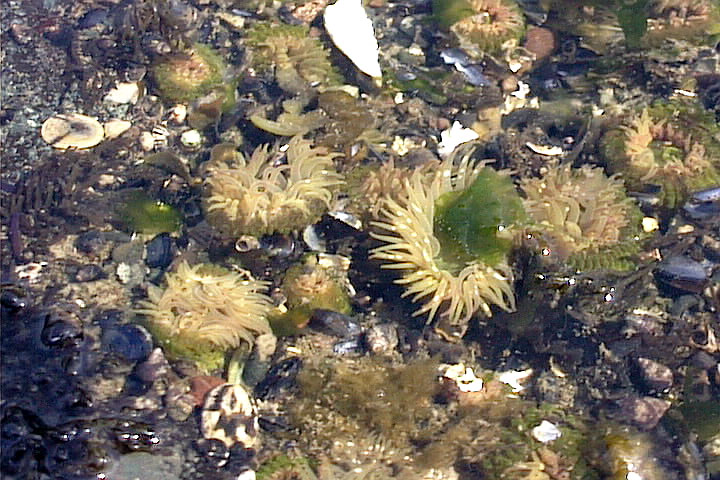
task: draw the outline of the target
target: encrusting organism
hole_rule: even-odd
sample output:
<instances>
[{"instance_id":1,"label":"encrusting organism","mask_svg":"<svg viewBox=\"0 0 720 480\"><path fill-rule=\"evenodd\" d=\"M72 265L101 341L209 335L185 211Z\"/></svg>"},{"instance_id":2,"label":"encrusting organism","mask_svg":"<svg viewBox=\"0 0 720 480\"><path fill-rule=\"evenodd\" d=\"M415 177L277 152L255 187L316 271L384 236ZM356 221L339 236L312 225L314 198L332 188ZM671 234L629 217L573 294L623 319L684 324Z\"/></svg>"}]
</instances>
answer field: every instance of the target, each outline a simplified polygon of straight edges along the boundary
<instances>
[{"instance_id":1,"label":"encrusting organism","mask_svg":"<svg viewBox=\"0 0 720 480\"><path fill-rule=\"evenodd\" d=\"M631 198L626 195L623 181L616 175L608 177L601 168L585 165L575 169L570 165L562 164L550 166L541 178L527 178L522 180L521 189L525 196L524 204L526 212L535 223L530 229L532 236L538 239L543 254L553 261L564 263L581 270L603 268L608 268L621 270L631 268L634 264L631 260L632 255L639 251L642 214Z\"/></svg>"},{"instance_id":2,"label":"encrusting organism","mask_svg":"<svg viewBox=\"0 0 720 480\"><path fill-rule=\"evenodd\" d=\"M311 142L294 136L284 154L286 162L280 163L282 155L265 145L257 148L249 159L227 146L216 146L211 157L206 181L207 189L204 205L209 223L227 236L253 235L257 236L277 232L284 233L303 228L317 220L330 206L334 187L342 183L342 176L335 171L332 159L340 154L330 153L325 149L312 147Z\"/></svg>"},{"instance_id":3,"label":"encrusting organism","mask_svg":"<svg viewBox=\"0 0 720 480\"><path fill-rule=\"evenodd\" d=\"M455 167L451 156L429 183L425 172L417 170L404 182L400 198L385 197L379 215L381 220L372 223L375 229L370 235L384 244L372 250L371 257L383 261L382 268L401 271L400 276L395 282L406 287L403 296L411 296L413 301L424 303L413 315L428 314L428 324L438 315L437 331L455 339L462 337L472 316L478 311L491 317L491 304L509 312L514 310L513 275L508 259L512 241L511 226L523 216L521 202L509 176L482 165L471 165L468 155Z\"/></svg>"},{"instance_id":4,"label":"encrusting organism","mask_svg":"<svg viewBox=\"0 0 720 480\"><path fill-rule=\"evenodd\" d=\"M141 308L135 311L144 316L148 327L170 355L196 361L201 368L208 371L221 367L225 351L239 346L242 341L252 344L257 335L272 333L267 317L272 307L271 299L264 293L267 283L253 279L249 274L238 273L210 264L199 264L191 266L183 261L174 273L170 272L165 275L166 288L150 285L147 292L148 299L140 302Z\"/></svg>"}]
</instances>

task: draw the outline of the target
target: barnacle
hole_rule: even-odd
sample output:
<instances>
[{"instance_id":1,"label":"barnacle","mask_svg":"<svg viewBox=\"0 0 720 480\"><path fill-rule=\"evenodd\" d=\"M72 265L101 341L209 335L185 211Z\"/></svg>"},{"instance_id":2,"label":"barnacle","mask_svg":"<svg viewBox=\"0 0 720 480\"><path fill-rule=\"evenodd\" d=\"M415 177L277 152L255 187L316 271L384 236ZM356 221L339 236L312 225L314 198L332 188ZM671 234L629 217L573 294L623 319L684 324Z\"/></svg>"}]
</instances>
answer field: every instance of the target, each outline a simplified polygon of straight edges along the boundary
<instances>
[{"instance_id":1,"label":"barnacle","mask_svg":"<svg viewBox=\"0 0 720 480\"><path fill-rule=\"evenodd\" d=\"M332 159L338 154L328 153L324 148L313 148L309 141L294 136L285 153L286 163L276 164L277 153L266 145L258 147L249 159L233 151L226 160L222 155L215 155L210 161L205 208L209 222L227 236L260 235L276 232L284 233L303 228L319 218L329 206L332 198L332 187L342 183L341 177L334 169ZM214 151L219 152L219 145Z\"/></svg>"},{"instance_id":2,"label":"barnacle","mask_svg":"<svg viewBox=\"0 0 720 480\"><path fill-rule=\"evenodd\" d=\"M186 262L181 262L175 273L167 273L165 277L166 287L162 288L151 285L148 289L148 300L142 301L137 312L145 317L149 328L170 355L192 359L207 371L222 366L224 351L237 347L243 341L252 344L256 335L272 333L266 317L272 306L270 298L262 292L268 285L251 277L208 264L190 265Z\"/></svg>"},{"instance_id":3,"label":"barnacle","mask_svg":"<svg viewBox=\"0 0 720 480\"><path fill-rule=\"evenodd\" d=\"M555 261L564 262L580 270L596 268L628 269L633 265L630 257L639 250L639 237L641 213L632 200L626 195L623 183L617 176L607 177L601 168L587 165L574 169L569 165L554 165L540 178L524 178L520 185L525 197L524 203L526 211L536 224L533 228L537 237L543 242L543 253Z\"/></svg>"},{"instance_id":4,"label":"barnacle","mask_svg":"<svg viewBox=\"0 0 720 480\"><path fill-rule=\"evenodd\" d=\"M519 40L524 33L525 23L523 15L515 0L433 0L433 14L441 26L448 28L458 36L461 42L467 42L475 44L481 49L489 53L494 53L501 49L505 42Z\"/></svg>"},{"instance_id":5,"label":"barnacle","mask_svg":"<svg viewBox=\"0 0 720 480\"><path fill-rule=\"evenodd\" d=\"M287 92L295 94L305 92L311 87L319 85L327 86L338 83L339 76L334 70L329 60L328 53L317 38L309 37L309 30L307 26L277 24L261 22L254 25L248 32L246 41L253 50L252 64L258 71L269 71L274 69L274 76L280 87Z\"/></svg>"},{"instance_id":6,"label":"barnacle","mask_svg":"<svg viewBox=\"0 0 720 480\"><path fill-rule=\"evenodd\" d=\"M382 267L402 271L401 276L395 282L405 286L404 296L412 296L413 302L424 301L423 305L413 315L427 314L429 324L439 312L438 331L456 339L462 336L472 315L479 310L491 317L491 304L509 312L515 308L512 271L507 262L510 226L522 216L520 200L509 178L487 167L471 165L466 155L455 169L451 156L444 164L432 181L428 182L421 171L416 171L404 183L400 198L385 197L380 212L380 221L371 223L377 230L370 234L385 244L372 250L372 257L384 261Z\"/></svg>"},{"instance_id":7,"label":"barnacle","mask_svg":"<svg viewBox=\"0 0 720 480\"><path fill-rule=\"evenodd\" d=\"M177 102L188 103L214 91L220 92L223 96L223 100L226 104L234 101L234 82L228 82L226 77L227 67L221 56L207 45L196 44L191 48L181 53L174 53L161 58L152 68L153 78L162 98L170 102Z\"/></svg>"},{"instance_id":8,"label":"barnacle","mask_svg":"<svg viewBox=\"0 0 720 480\"><path fill-rule=\"evenodd\" d=\"M720 130L712 114L693 102L672 101L665 103L657 103L636 114L625 124L607 133L603 139L604 153L611 171L623 173L627 177L630 188L641 189L648 184L659 186L661 203L672 208L682 202L690 192L717 185L720 181L717 163L720 153L720 142L717 138Z\"/></svg>"}]
</instances>

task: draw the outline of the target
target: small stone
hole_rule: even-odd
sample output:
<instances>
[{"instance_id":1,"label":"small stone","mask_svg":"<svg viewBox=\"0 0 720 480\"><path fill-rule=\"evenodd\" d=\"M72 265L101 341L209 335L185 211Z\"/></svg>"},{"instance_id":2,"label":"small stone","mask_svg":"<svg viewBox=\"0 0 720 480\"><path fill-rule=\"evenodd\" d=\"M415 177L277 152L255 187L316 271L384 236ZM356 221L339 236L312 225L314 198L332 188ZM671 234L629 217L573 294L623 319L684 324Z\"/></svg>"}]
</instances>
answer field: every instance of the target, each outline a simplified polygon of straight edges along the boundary
<instances>
[{"instance_id":1,"label":"small stone","mask_svg":"<svg viewBox=\"0 0 720 480\"><path fill-rule=\"evenodd\" d=\"M43 124L41 130L41 136L46 142L55 148L63 150L72 149L86 149L91 148L99 144L104 139L104 130L102 125L94 118L85 115L74 113L69 114L59 114L49 118Z\"/></svg>"},{"instance_id":2,"label":"small stone","mask_svg":"<svg viewBox=\"0 0 720 480\"><path fill-rule=\"evenodd\" d=\"M171 121L178 125L182 124L186 121L188 111L186 106L182 104L178 104L173 107L170 111L170 115L169 116Z\"/></svg>"},{"instance_id":3,"label":"small stone","mask_svg":"<svg viewBox=\"0 0 720 480\"><path fill-rule=\"evenodd\" d=\"M143 151L148 152L153 150L155 145L155 139L152 133L148 131L143 131L140 135L140 145Z\"/></svg>"},{"instance_id":4,"label":"small stone","mask_svg":"<svg viewBox=\"0 0 720 480\"><path fill-rule=\"evenodd\" d=\"M88 282L98 280L104 276L104 272L100 266L94 264L90 264L81 266L75 273L73 279L76 282L82 283L83 282Z\"/></svg>"},{"instance_id":5,"label":"small stone","mask_svg":"<svg viewBox=\"0 0 720 480\"><path fill-rule=\"evenodd\" d=\"M112 119L104 124L104 128L105 136L109 139L113 139L118 137L130 129L133 124L129 121L118 119Z\"/></svg>"},{"instance_id":6,"label":"small stone","mask_svg":"<svg viewBox=\"0 0 720 480\"><path fill-rule=\"evenodd\" d=\"M638 358L637 361L644 381L648 387L661 392L667 391L673 384L673 374L670 368L662 364L647 358Z\"/></svg>"},{"instance_id":7,"label":"small stone","mask_svg":"<svg viewBox=\"0 0 720 480\"><path fill-rule=\"evenodd\" d=\"M183 132L180 137L180 140L183 146L187 148L194 149L200 147L202 144L202 136L198 130L193 129Z\"/></svg>"},{"instance_id":8,"label":"small stone","mask_svg":"<svg viewBox=\"0 0 720 480\"><path fill-rule=\"evenodd\" d=\"M369 350L375 354L379 354L388 353L394 350L397 346L399 342L397 330L394 325L387 323L373 326L367 330L365 340Z\"/></svg>"},{"instance_id":9,"label":"small stone","mask_svg":"<svg viewBox=\"0 0 720 480\"><path fill-rule=\"evenodd\" d=\"M554 33L550 30L542 27L529 27L526 33L525 46L526 49L535 54L536 60L540 60L552 54L556 47L556 42Z\"/></svg>"},{"instance_id":10,"label":"small stone","mask_svg":"<svg viewBox=\"0 0 720 480\"><path fill-rule=\"evenodd\" d=\"M652 397L643 397L631 396L618 401L622 411L623 418L628 420L643 430L649 430L655 427L659 421L672 404L668 401Z\"/></svg>"},{"instance_id":11,"label":"small stone","mask_svg":"<svg viewBox=\"0 0 720 480\"><path fill-rule=\"evenodd\" d=\"M546 420L542 420L540 424L532 429L531 432L532 436L538 441L542 443L548 443L552 441L556 440L562 436L561 432L556 425Z\"/></svg>"},{"instance_id":12,"label":"small stone","mask_svg":"<svg viewBox=\"0 0 720 480\"><path fill-rule=\"evenodd\" d=\"M140 87L138 83L134 82L120 82L105 96L104 100L111 103L122 104L135 104L140 96Z\"/></svg>"}]
</instances>

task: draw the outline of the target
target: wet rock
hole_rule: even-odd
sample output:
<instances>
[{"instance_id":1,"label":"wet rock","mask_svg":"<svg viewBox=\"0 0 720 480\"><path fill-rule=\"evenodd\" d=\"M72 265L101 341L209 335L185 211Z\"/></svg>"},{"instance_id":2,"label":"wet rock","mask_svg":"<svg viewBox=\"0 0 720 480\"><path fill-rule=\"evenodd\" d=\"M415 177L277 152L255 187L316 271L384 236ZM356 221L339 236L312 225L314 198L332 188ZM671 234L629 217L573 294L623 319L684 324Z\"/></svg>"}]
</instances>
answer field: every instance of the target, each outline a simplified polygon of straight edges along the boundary
<instances>
[{"instance_id":1,"label":"wet rock","mask_svg":"<svg viewBox=\"0 0 720 480\"><path fill-rule=\"evenodd\" d=\"M365 335L365 341L369 351L375 354L389 353L395 349L399 343L399 339L396 327L389 323L375 325L368 329Z\"/></svg>"},{"instance_id":2,"label":"wet rock","mask_svg":"<svg viewBox=\"0 0 720 480\"><path fill-rule=\"evenodd\" d=\"M94 281L103 278L105 275L103 269L99 266L95 264L88 264L79 267L76 272L72 276L72 281L79 283Z\"/></svg>"},{"instance_id":3,"label":"wet rock","mask_svg":"<svg viewBox=\"0 0 720 480\"><path fill-rule=\"evenodd\" d=\"M90 232L85 232L79 235L75 241L75 246L79 252L87 254L97 255L103 248L106 244L106 240L102 233L97 231L88 231Z\"/></svg>"},{"instance_id":4,"label":"wet rock","mask_svg":"<svg viewBox=\"0 0 720 480\"><path fill-rule=\"evenodd\" d=\"M115 462L108 477L114 480L131 480L141 478L144 480L164 480L181 477L183 469L183 458L173 451L160 455L154 455L144 452L135 452L123 455Z\"/></svg>"},{"instance_id":5,"label":"wet rock","mask_svg":"<svg viewBox=\"0 0 720 480\"><path fill-rule=\"evenodd\" d=\"M316 309L311 318L308 326L314 330L333 336L343 337L361 334L361 327L352 317L333 311L321 309Z\"/></svg>"},{"instance_id":6,"label":"wet rock","mask_svg":"<svg viewBox=\"0 0 720 480\"><path fill-rule=\"evenodd\" d=\"M654 428L672 404L668 401L652 397L645 397L631 396L620 400L618 403L621 409L621 414L624 421L628 421L632 423L642 430L649 430Z\"/></svg>"},{"instance_id":7,"label":"wet rock","mask_svg":"<svg viewBox=\"0 0 720 480\"><path fill-rule=\"evenodd\" d=\"M151 352L153 346L152 337L148 331L140 325L127 324L113 326L108 328L103 331L102 338L103 347L108 351L130 362L141 361L147 359Z\"/></svg>"},{"instance_id":8,"label":"wet rock","mask_svg":"<svg viewBox=\"0 0 720 480\"><path fill-rule=\"evenodd\" d=\"M146 244L146 257L145 261L148 267L165 269L169 266L173 259L173 241L168 233L161 233L155 237Z\"/></svg>"},{"instance_id":9,"label":"wet rock","mask_svg":"<svg viewBox=\"0 0 720 480\"><path fill-rule=\"evenodd\" d=\"M141 381L148 383L152 383L160 377L166 374L169 369L169 364L160 348L155 348L145 361L136 365L134 373Z\"/></svg>"},{"instance_id":10,"label":"wet rock","mask_svg":"<svg viewBox=\"0 0 720 480\"><path fill-rule=\"evenodd\" d=\"M6 309L12 313L16 313L21 310L27 307L27 301L25 297L18 292L9 289L7 290L3 290L0 294L0 304L4 310Z\"/></svg>"},{"instance_id":11,"label":"wet rock","mask_svg":"<svg viewBox=\"0 0 720 480\"><path fill-rule=\"evenodd\" d=\"M640 372L644 382L648 387L656 391L663 392L668 390L673 384L673 374L670 368L660 363L650 359L641 357L637 359L637 363L640 369Z\"/></svg>"}]
</instances>

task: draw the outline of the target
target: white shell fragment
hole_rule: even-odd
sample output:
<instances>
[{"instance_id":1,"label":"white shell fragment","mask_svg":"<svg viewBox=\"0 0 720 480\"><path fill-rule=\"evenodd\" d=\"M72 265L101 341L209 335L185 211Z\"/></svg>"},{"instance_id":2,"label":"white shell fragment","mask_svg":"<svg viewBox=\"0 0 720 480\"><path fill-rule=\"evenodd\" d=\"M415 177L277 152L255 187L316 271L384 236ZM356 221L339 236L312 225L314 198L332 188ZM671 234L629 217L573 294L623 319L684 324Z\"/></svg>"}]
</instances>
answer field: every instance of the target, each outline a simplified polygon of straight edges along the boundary
<instances>
[{"instance_id":1,"label":"white shell fragment","mask_svg":"<svg viewBox=\"0 0 720 480\"><path fill-rule=\"evenodd\" d=\"M456 147L462 144L479 138L479 134L470 128L464 128L460 122L455 121L451 127L441 132L441 141L438 145L438 154L443 157L450 155L454 151Z\"/></svg>"},{"instance_id":2,"label":"white shell fragment","mask_svg":"<svg viewBox=\"0 0 720 480\"><path fill-rule=\"evenodd\" d=\"M441 366L442 376L454 381L461 392L477 392L481 391L483 387L483 382L481 378L476 377L472 368L468 367L461 363Z\"/></svg>"},{"instance_id":3,"label":"white shell fragment","mask_svg":"<svg viewBox=\"0 0 720 480\"><path fill-rule=\"evenodd\" d=\"M59 114L49 118L43 124L41 128L42 139L55 148L64 150L71 149L86 149L91 148L99 144L104 139L104 130L102 124L94 118L85 115L74 113L69 114Z\"/></svg>"},{"instance_id":4,"label":"white shell fragment","mask_svg":"<svg viewBox=\"0 0 720 480\"><path fill-rule=\"evenodd\" d=\"M542 443L548 443L552 441L556 440L561 437L562 433L557 427L557 426L547 420L543 420L538 426L534 427L531 431L532 436L538 441Z\"/></svg>"},{"instance_id":5,"label":"white shell fragment","mask_svg":"<svg viewBox=\"0 0 720 480\"><path fill-rule=\"evenodd\" d=\"M259 427L255 405L251 397L241 385L225 383L214 388L208 393L201 414L201 433L205 439L216 439L222 442L229 448L237 443L246 448L251 448L256 444Z\"/></svg>"},{"instance_id":6,"label":"white shell fragment","mask_svg":"<svg viewBox=\"0 0 720 480\"><path fill-rule=\"evenodd\" d=\"M118 137L130 129L133 124L129 121L118 119L112 119L104 124L104 129L105 137L109 139L113 139Z\"/></svg>"},{"instance_id":7,"label":"white shell fragment","mask_svg":"<svg viewBox=\"0 0 720 480\"><path fill-rule=\"evenodd\" d=\"M127 103L135 104L140 96L140 85L136 82L118 82L115 87L108 92L104 99L107 102L119 104L129 104Z\"/></svg>"},{"instance_id":8,"label":"white shell fragment","mask_svg":"<svg viewBox=\"0 0 720 480\"><path fill-rule=\"evenodd\" d=\"M512 391L515 393L519 393L525 389L523 383L529 379L534 372L533 369L529 369L521 371L511 370L500 373L497 379L501 382L511 387Z\"/></svg>"},{"instance_id":9,"label":"white shell fragment","mask_svg":"<svg viewBox=\"0 0 720 480\"><path fill-rule=\"evenodd\" d=\"M526 142L526 146L535 153L548 156L556 156L564 154L562 147L552 145L548 146L535 144L531 142Z\"/></svg>"},{"instance_id":10,"label":"white shell fragment","mask_svg":"<svg viewBox=\"0 0 720 480\"><path fill-rule=\"evenodd\" d=\"M365 10L362 6L361 0L339 0L332 5L327 6L324 13L324 21L325 27L334 44L356 65L359 70L373 78L381 78L382 74L379 63L379 49L372 23Z\"/></svg>"}]
</instances>

